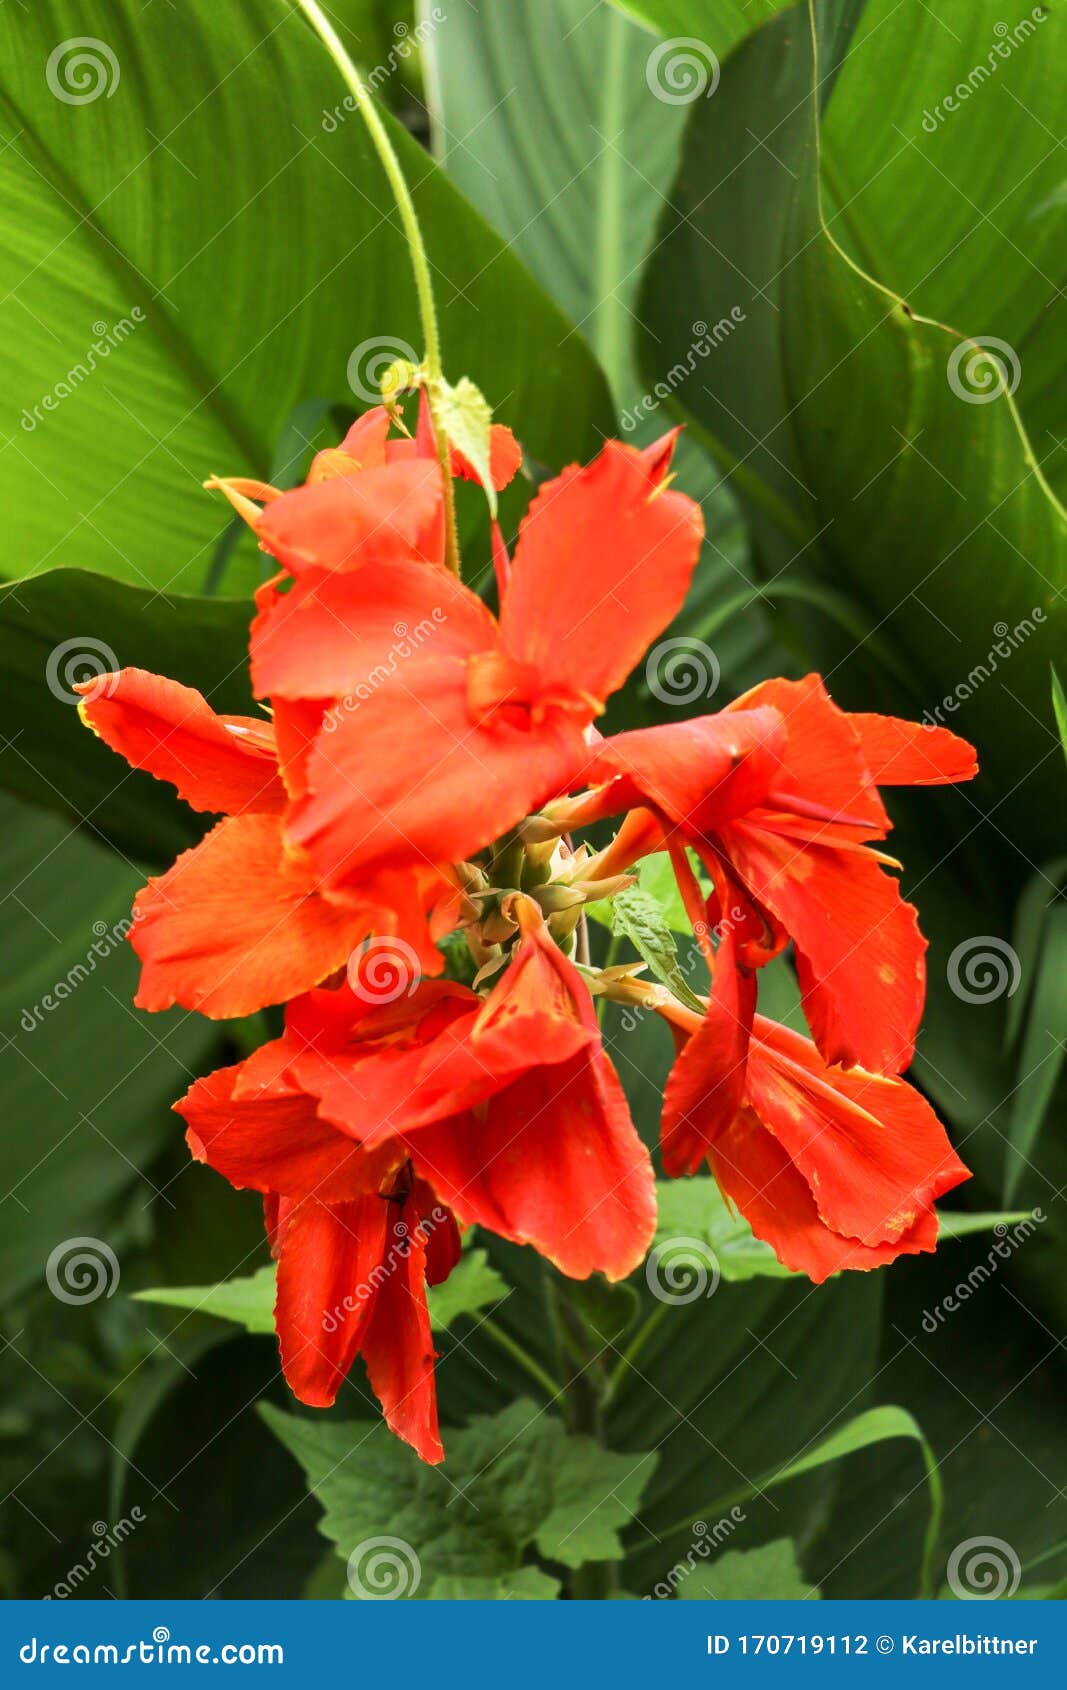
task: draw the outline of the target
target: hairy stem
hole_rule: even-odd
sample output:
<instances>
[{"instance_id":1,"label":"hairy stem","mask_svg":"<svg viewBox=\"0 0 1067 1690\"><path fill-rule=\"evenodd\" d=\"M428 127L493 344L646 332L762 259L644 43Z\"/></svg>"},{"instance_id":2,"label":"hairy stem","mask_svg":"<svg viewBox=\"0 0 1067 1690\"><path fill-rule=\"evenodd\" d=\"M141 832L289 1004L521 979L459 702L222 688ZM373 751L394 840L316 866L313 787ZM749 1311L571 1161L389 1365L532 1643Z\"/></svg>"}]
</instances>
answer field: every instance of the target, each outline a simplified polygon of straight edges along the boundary
<instances>
[{"instance_id":1,"label":"hairy stem","mask_svg":"<svg viewBox=\"0 0 1067 1690\"><path fill-rule=\"evenodd\" d=\"M322 41L356 102L370 138L384 170L400 216L413 271L423 336L425 383L438 458L444 482L446 509L446 562L453 573L460 574L449 444L440 419L440 398L443 373L438 322L428 257L412 197L400 161L372 96L338 34L316 0L292 0L295 5Z\"/></svg>"}]
</instances>

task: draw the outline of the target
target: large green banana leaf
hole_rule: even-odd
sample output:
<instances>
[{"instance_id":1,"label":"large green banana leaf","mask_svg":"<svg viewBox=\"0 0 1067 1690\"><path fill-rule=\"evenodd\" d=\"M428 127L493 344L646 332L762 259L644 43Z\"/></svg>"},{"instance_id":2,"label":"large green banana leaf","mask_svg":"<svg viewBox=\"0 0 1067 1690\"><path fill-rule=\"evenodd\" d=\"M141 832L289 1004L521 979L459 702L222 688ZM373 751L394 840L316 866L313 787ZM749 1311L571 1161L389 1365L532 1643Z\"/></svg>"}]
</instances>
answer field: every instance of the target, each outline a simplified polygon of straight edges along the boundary
<instances>
[{"instance_id":1,"label":"large green banana leaf","mask_svg":"<svg viewBox=\"0 0 1067 1690\"><path fill-rule=\"evenodd\" d=\"M266 475L284 424L299 401L327 397L365 407L390 356L421 346L410 268L387 184L335 67L290 0L143 6L131 0L44 0L0 13L0 181L6 210L0 245L0 292L6 425L0 485L8 532L3 573L14 578L61 564L88 568L156 589L201 590L228 513L199 486L211 472ZM540 460L557 465L591 447L608 416L603 382L580 337L398 124L391 131L411 180L434 271L449 374L472 374ZM354 51L375 52L381 26L362 0L346 0L333 10ZM223 583L229 592L245 591L256 567L254 550L244 550Z\"/></svg>"}]
</instances>

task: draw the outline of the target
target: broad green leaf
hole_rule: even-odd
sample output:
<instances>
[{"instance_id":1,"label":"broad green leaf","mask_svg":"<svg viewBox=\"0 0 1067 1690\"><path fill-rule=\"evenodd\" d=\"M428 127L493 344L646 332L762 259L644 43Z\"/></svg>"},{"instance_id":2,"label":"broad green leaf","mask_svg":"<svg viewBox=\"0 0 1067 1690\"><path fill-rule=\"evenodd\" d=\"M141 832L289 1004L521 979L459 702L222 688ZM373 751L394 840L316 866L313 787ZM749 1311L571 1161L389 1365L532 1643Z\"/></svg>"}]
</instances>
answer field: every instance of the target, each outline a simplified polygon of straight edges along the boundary
<instances>
[{"instance_id":1,"label":"broad green leaf","mask_svg":"<svg viewBox=\"0 0 1067 1690\"><path fill-rule=\"evenodd\" d=\"M578 0L469 0L449 13L428 40L434 148L451 178L517 252L540 283L589 340L613 388L622 438L641 443L665 431L671 420L661 395L638 375L632 349L636 292L655 226L676 167L687 107L652 97L649 63L658 43L639 24L607 5ZM693 647L701 669L711 661L699 642L705 610L734 595L749 576L744 535L721 473L683 436L676 458L678 485L702 503L708 537L685 612L668 635L672 649ZM715 643L713 676L722 672L737 689L767 673L768 621L759 604ZM695 365L703 374L717 358L719 337L738 330L732 318L719 328L717 310L692 331Z\"/></svg>"},{"instance_id":2,"label":"broad green leaf","mask_svg":"<svg viewBox=\"0 0 1067 1690\"><path fill-rule=\"evenodd\" d=\"M1064 693L1063 686L1058 673L1053 666L1052 673L1052 694L1054 714L1057 729L1064 752L1067 758L1067 698Z\"/></svg>"},{"instance_id":3,"label":"broad green leaf","mask_svg":"<svg viewBox=\"0 0 1067 1690\"><path fill-rule=\"evenodd\" d=\"M621 7L664 36L693 38L686 44L694 54L700 44L720 55L724 55L756 28L792 5L797 0L613 0ZM666 92L688 96L688 101L710 97L697 69L689 70L684 59L672 71L668 61L659 72ZM698 54L692 61L695 68L701 62ZM678 43L678 52L684 52L683 43Z\"/></svg>"},{"instance_id":4,"label":"broad green leaf","mask_svg":"<svg viewBox=\"0 0 1067 1690\"><path fill-rule=\"evenodd\" d=\"M732 1505L774 1489L871 1446L895 1439L906 1439L918 1444L926 1476L929 1510L921 1572L922 1594L932 1594L934 1560L943 1511L943 1488L936 1460L922 1431L912 1415L899 1406L885 1405L858 1414L827 1436L820 1439L780 1468L764 1472L759 1478L735 1487L730 1493L689 1512L685 1520L667 1530L672 1535L680 1535L689 1529L696 1516L715 1518Z\"/></svg>"},{"instance_id":5,"label":"broad green leaf","mask_svg":"<svg viewBox=\"0 0 1067 1690\"><path fill-rule=\"evenodd\" d=\"M0 12L0 171L7 214L0 249L4 386L11 426L0 464L0 490L9 526L4 572L18 577L60 564L77 565L160 590L199 590L229 513L199 487L212 472L265 476L284 423L300 401L321 397L373 404L378 376L391 360L422 353L410 266L387 183L334 65L290 0L143 6L136 0L99 0L88 20L82 0L42 0L24 13ZM588 451L609 422L604 385L583 343L514 258L398 123L387 120L416 199L436 281L449 380L471 375L537 459L557 466ZM360 0L340 0L332 14L359 59L375 58L382 36ZM254 552L245 549L229 569L224 590L240 593L258 573ZM93 40L77 57L89 22Z\"/></svg>"},{"instance_id":6,"label":"broad green leaf","mask_svg":"<svg viewBox=\"0 0 1067 1690\"><path fill-rule=\"evenodd\" d=\"M1067 885L1067 857L1061 857L1037 869L1025 884L1017 902L1011 943L1017 959L1020 988L1008 998L1004 1044L1009 1050L1014 1047L1025 1024L1032 988L1037 975L1050 909Z\"/></svg>"},{"instance_id":7,"label":"broad green leaf","mask_svg":"<svg viewBox=\"0 0 1067 1690\"><path fill-rule=\"evenodd\" d=\"M1027 1004L1027 1021L1020 1041L1017 1076L1011 1099L1005 1154L1004 1201L1011 1202L1015 1197L1051 1104L1062 1069L1067 1041L1067 904L1060 895L1047 909L1039 955Z\"/></svg>"},{"instance_id":8,"label":"broad green leaf","mask_svg":"<svg viewBox=\"0 0 1067 1690\"><path fill-rule=\"evenodd\" d=\"M1047 276L1062 273L1067 253L1063 218L1029 221L1063 171L1047 134L1057 123L1059 89L1052 67L1067 46L1067 13L1048 7L1030 39L1001 56L984 99L996 101L997 120L979 119L976 99L966 115L924 125L924 117L1000 39L998 0L976 0L950 30L933 10L882 0L829 0L817 7L818 60L802 7L763 27L726 61L715 97L692 104L682 162L639 304L642 368L650 379L685 357L694 316L734 300L746 311L745 327L719 347L709 381L684 386L677 405L773 496L762 500L738 480L771 570L810 574L864 601L915 683L906 707L940 716L980 744L986 793L1012 793L1013 830L1030 829L1031 855L1052 845L1057 827L1044 793L1055 742L1047 730L1046 664L1062 646L1067 617L1060 590L1067 582L1067 520L1040 466L1050 448L1025 432L1060 415L1064 383L1037 375L1063 361L1050 331ZM823 634L819 645L840 693L872 707L874 675L862 649ZM773 518L773 500L786 503L807 532L805 548ZM820 204L815 85L826 108Z\"/></svg>"},{"instance_id":9,"label":"broad green leaf","mask_svg":"<svg viewBox=\"0 0 1067 1690\"><path fill-rule=\"evenodd\" d=\"M272 1264L260 1268L252 1275L209 1286L161 1287L135 1292L138 1301L187 1309L239 1324L251 1333L274 1333L275 1269ZM486 1252L478 1248L465 1253L446 1282L428 1289L427 1297L433 1329L444 1331L463 1315L472 1316L507 1295L507 1285L499 1273L489 1264Z\"/></svg>"},{"instance_id":10,"label":"broad green leaf","mask_svg":"<svg viewBox=\"0 0 1067 1690\"><path fill-rule=\"evenodd\" d=\"M806 1600L820 1598L819 1589L804 1580L798 1563L795 1545L789 1539L779 1539L754 1549L729 1551L710 1560L700 1560L682 1577L676 1595L681 1599L751 1600Z\"/></svg>"},{"instance_id":11,"label":"broad green leaf","mask_svg":"<svg viewBox=\"0 0 1067 1690\"><path fill-rule=\"evenodd\" d=\"M1006 1228L1032 1220L1031 1212L1023 1210L981 1213L954 1212L938 1210L939 1224L938 1243Z\"/></svg>"},{"instance_id":12,"label":"broad green leaf","mask_svg":"<svg viewBox=\"0 0 1067 1690\"><path fill-rule=\"evenodd\" d=\"M587 1438L568 1434L558 1420L520 1399L495 1416L478 1416L465 1429L445 1431L448 1485L382 1426L298 1419L265 1406L260 1413L304 1468L311 1490L325 1511L320 1527L349 1565L349 1580L356 1595L370 1574L364 1559L385 1534L404 1545L409 1595L430 1596L438 1579L492 1581L514 1578L526 1553L533 1548L548 1559L575 1569L592 1560L616 1560L622 1555L619 1533L635 1514L656 1457L622 1455L603 1450Z\"/></svg>"},{"instance_id":13,"label":"broad green leaf","mask_svg":"<svg viewBox=\"0 0 1067 1690\"><path fill-rule=\"evenodd\" d=\"M1021 1561L1024 1585L1067 1573L1067 1548L1061 1511L1047 1505L1051 1489L1067 1485L1067 1440L1064 1436L1060 1364L1046 1329L1048 1322L1018 1270L1043 1252L1046 1227L1007 1263L1001 1261L992 1283L970 1280L977 1293L939 1323L928 1318L988 1254L984 1242L959 1243L896 1274L892 1323L887 1329L877 1392L905 1405L921 1425L938 1461L945 1491L944 1522L934 1582L940 1586L951 1550L965 1540L997 1536L1011 1545ZM831 1514L813 1547L805 1547L805 1566L829 1598L907 1598L915 1594L915 1546L924 1524L928 1500L909 1445L901 1440L849 1458ZM1056 1274L1055 1259L1045 1258L1044 1275Z\"/></svg>"},{"instance_id":14,"label":"broad green leaf","mask_svg":"<svg viewBox=\"0 0 1067 1690\"><path fill-rule=\"evenodd\" d=\"M176 853L196 840L204 826L166 784L132 770L80 723L73 683L118 667L135 666L162 673L200 690L218 710L246 714L254 709L248 690L246 659L249 607L239 603L159 593L78 569L57 568L25 581L0 586L0 654L9 683L5 731L0 750L0 781L7 789L69 816L122 851L156 866L168 866Z\"/></svg>"},{"instance_id":15,"label":"broad green leaf","mask_svg":"<svg viewBox=\"0 0 1067 1690\"><path fill-rule=\"evenodd\" d=\"M650 99L645 64L656 44L645 31L606 5L582 5L580 0L477 0L451 11L427 43L433 71L434 149L452 179L495 228L510 238L529 269L585 335L610 379L623 412L640 397L631 356L633 307L641 271L664 194L676 167L686 111Z\"/></svg>"},{"instance_id":16,"label":"broad green leaf","mask_svg":"<svg viewBox=\"0 0 1067 1690\"><path fill-rule=\"evenodd\" d=\"M113 1295L120 1283L126 1240L117 1220L118 1198L140 1180L143 1208L154 1194L139 1172L179 1128L168 1107L207 1053L217 1033L200 1019L177 1011L149 1018L131 1008L139 965L126 939L132 898L142 878L83 834L7 798L0 798L0 880L5 892L5 971L0 1003L3 1050L0 1056L6 1126L0 1142L0 1189L5 1195L3 1228L0 1232L0 1284L8 1301L30 1283L57 1285L53 1293L77 1303L83 1294Z\"/></svg>"},{"instance_id":17,"label":"broad green leaf","mask_svg":"<svg viewBox=\"0 0 1067 1690\"><path fill-rule=\"evenodd\" d=\"M613 931L629 940L654 974L675 996L692 1008L702 1011L703 1005L690 986L679 960L676 943L664 913L656 899L637 886L618 894L611 904ZM695 943L691 954L695 959L698 954Z\"/></svg>"}]
</instances>

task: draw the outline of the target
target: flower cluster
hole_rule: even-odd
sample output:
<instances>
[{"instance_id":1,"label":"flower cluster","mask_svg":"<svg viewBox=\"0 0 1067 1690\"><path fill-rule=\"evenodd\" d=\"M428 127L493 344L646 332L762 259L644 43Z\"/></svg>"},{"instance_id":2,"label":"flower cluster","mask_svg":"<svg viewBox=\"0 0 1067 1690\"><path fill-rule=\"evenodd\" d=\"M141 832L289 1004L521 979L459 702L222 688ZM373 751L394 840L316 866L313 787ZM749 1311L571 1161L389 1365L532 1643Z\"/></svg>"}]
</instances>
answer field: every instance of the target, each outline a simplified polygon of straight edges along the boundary
<instances>
[{"instance_id":1,"label":"flower cluster","mask_svg":"<svg viewBox=\"0 0 1067 1690\"><path fill-rule=\"evenodd\" d=\"M414 438L391 438L391 414L381 407L359 419L339 448L317 454L304 487L286 492L247 479L218 482L280 569L259 592L250 640L252 691L270 706L262 718L220 716L190 688L132 668L84 684L85 722L132 765L174 785L191 807L223 818L139 896L130 936L143 965L137 1004L232 1018L285 1003L284 1031L242 1062L197 1081L180 1104L192 1153L235 1185L261 1191L277 1275L276 1318L286 1379L303 1402L328 1406L359 1353L389 1425L430 1461L441 1459L426 1288L448 1276L470 1224L536 1248L565 1275L627 1277L647 1253L656 1217L654 1170L601 1041L594 997L649 1005L670 1022L678 1052L663 1103L662 1162L671 1176L708 1164L727 1197L787 1264L818 1281L844 1268L870 1268L936 1244L935 1199L967 1176L930 1108L903 1080L923 1003L923 938L876 845L890 828L879 786L962 781L975 772L971 749L945 730L840 711L817 678L770 681L715 715L603 739L594 721L683 603L703 536L699 507L668 484L673 435L643 451L616 442L539 488L510 555L493 525L499 617L445 566L449 498L426 413ZM643 981L634 965L599 969L590 962L583 908L629 887L642 857L667 850L713 982L702 1013ZM792 943L811 1040L756 1013L759 970ZM489 476L502 489L521 461L509 431L491 430ZM614 817L618 828L599 850L574 835ZM452 474L473 477L472 464L453 451Z\"/></svg>"}]
</instances>

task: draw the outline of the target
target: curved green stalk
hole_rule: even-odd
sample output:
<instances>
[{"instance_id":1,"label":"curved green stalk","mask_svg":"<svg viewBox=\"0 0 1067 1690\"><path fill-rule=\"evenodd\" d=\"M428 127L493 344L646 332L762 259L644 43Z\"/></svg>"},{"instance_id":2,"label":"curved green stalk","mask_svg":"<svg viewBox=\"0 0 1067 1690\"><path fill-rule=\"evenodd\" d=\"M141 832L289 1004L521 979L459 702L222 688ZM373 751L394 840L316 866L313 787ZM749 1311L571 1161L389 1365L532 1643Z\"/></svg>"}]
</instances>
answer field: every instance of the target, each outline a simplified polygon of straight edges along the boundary
<instances>
[{"instance_id":1,"label":"curved green stalk","mask_svg":"<svg viewBox=\"0 0 1067 1690\"><path fill-rule=\"evenodd\" d=\"M492 1320L485 1318L479 1324L478 1329L500 1347L543 1388L551 1402L563 1397L563 1387L515 1340Z\"/></svg>"},{"instance_id":2,"label":"curved green stalk","mask_svg":"<svg viewBox=\"0 0 1067 1690\"><path fill-rule=\"evenodd\" d=\"M412 198L400 161L372 96L338 34L316 0L292 0L328 51L357 105L393 193L405 235L414 276L423 337L425 382L438 457L444 480L446 505L446 564L458 575L459 564L449 444L440 419L439 402L443 373L438 322L427 252Z\"/></svg>"}]
</instances>

